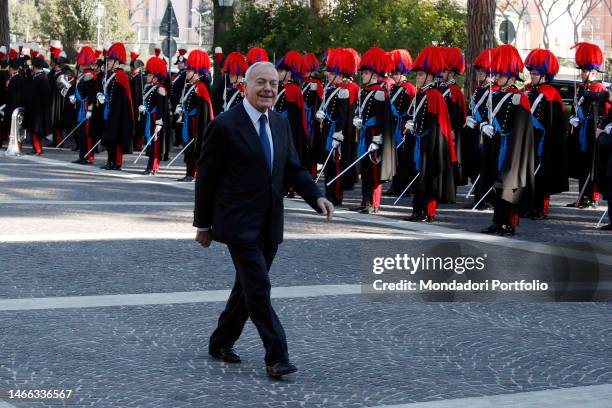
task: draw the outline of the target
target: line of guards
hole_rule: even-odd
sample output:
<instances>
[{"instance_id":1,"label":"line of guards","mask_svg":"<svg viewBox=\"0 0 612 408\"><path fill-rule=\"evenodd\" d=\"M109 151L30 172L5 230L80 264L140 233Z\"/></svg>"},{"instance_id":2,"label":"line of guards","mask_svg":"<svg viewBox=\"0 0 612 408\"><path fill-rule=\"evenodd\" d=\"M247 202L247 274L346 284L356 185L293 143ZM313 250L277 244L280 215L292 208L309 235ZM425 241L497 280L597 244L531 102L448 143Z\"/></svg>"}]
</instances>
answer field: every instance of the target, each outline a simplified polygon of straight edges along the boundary
<instances>
[{"instance_id":1,"label":"line of guards","mask_svg":"<svg viewBox=\"0 0 612 408\"><path fill-rule=\"evenodd\" d=\"M493 223L482 232L514 235L520 217L547 219L550 196L569 190L568 177L579 179L579 199L567 205L583 208L595 205L611 191L612 173L610 127L612 113L610 93L597 78L603 64L603 54L595 44L581 43L575 45L575 58L582 82L577 85L570 118L566 116L559 92L550 84L560 68L556 57L548 50L534 49L524 61L511 44L485 50L471 63L477 74L478 85L468 103L454 78L464 73L465 62L460 48L426 46L414 61L406 49L387 52L374 46L361 55L352 48L330 48L320 60L315 54L290 51L277 62L280 84L274 109L289 119L293 133L294 143L304 165L317 177L319 167L324 175L327 199L342 206L344 192L352 189L361 178L362 203L354 210L374 214L380 209L383 182L390 181L391 188L385 194L400 196L413 193L413 213L406 220L434 222L438 203L454 203L458 186L472 184L475 209L494 208ZM107 150L106 170L121 170L124 153L145 150L149 159L145 174L157 174L161 161L168 160L172 146L181 146L187 174L180 181L193 181L204 129L215 116L241 103L244 96L244 75L251 63L269 60L265 49L254 47L245 55L234 51L223 59L219 49L215 52L224 76L221 84L211 89L211 59L205 51L180 49L174 63L178 71L170 76L158 49L145 65L134 51L130 55L130 73L121 67L128 62L124 44L116 43L99 50L81 46L76 57L76 73L70 70L60 44L51 41L49 67L41 50L31 47L29 59L18 46L0 50L0 113L3 117L2 135L10 130L10 113L17 107L25 107L25 126L31 136L34 154L42 154L42 136L52 134L54 147L71 137L76 141L80 164L91 164L101 144ZM522 89L516 87L526 66L532 81ZM415 72L415 85L407 81L409 71ZM294 195L291 186L286 186L290 197ZM362 85L354 82L358 72Z\"/></svg>"}]
</instances>

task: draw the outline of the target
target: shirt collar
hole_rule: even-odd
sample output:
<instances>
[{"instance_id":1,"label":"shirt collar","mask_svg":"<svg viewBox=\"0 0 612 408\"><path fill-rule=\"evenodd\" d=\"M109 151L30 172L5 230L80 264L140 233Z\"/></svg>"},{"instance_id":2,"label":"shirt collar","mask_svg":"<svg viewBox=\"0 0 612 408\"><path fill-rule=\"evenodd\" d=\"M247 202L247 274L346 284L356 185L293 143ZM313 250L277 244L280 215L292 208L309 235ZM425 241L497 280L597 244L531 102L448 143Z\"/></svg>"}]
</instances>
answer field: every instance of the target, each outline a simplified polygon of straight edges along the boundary
<instances>
[{"instance_id":1,"label":"shirt collar","mask_svg":"<svg viewBox=\"0 0 612 408\"><path fill-rule=\"evenodd\" d=\"M243 105L252 122L256 125L259 121L261 116L264 115L269 119L268 114L268 110L264 113L261 112L251 105L249 101L245 98L244 100L243 98Z\"/></svg>"}]
</instances>

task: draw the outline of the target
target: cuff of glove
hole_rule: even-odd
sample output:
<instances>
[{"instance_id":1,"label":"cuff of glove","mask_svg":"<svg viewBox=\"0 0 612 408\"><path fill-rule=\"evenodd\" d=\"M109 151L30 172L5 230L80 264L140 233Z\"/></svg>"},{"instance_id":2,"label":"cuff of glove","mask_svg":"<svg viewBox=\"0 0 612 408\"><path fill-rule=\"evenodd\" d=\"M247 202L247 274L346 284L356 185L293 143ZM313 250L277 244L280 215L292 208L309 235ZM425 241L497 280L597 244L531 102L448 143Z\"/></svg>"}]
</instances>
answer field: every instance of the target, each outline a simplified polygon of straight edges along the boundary
<instances>
[{"instance_id":1,"label":"cuff of glove","mask_svg":"<svg viewBox=\"0 0 612 408\"><path fill-rule=\"evenodd\" d=\"M332 137L335 141L336 140L340 142L344 141L344 136L340 130L339 132L335 132Z\"/></svg>"},{"instance_id":2,"label":"cuff of glove","mask_svg":"<svg viewBox=\"0 0 612 408\"><path fill-rule=\"evenodd\" d=\"M378 135L377 135L372 138L372 143L379 144L377 145L382 145L383 141L382 134Z\"/></svg>"},{"instance_id":3,"label":"cuff of glove","mask_svg":"<svg viewBox=\"0 0 612 408\"><path fill-rule=\"evenodd\" d=\"M206 232L210 231L210 228L208 227L197 227L197 232Z\"/></svg>"},{"instance_id":4,"label":"cuff of glove","mask_svg":"<svg viewBox=\"0 0 612 408\"><path fill-rule=\"evenodd\" d=\"M156 120L155 124L161 126L163 126L163 120L161 119L157 119L159 120Z\"/></svg>"}]
</instances>

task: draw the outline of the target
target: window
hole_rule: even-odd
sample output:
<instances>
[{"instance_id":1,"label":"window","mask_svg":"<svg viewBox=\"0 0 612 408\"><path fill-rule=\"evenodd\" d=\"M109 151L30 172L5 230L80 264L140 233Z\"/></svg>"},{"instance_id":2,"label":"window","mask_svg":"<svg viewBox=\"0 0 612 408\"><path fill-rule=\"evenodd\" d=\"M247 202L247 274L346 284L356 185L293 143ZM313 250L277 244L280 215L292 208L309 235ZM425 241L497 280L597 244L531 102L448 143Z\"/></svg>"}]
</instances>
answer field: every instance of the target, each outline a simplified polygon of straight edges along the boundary
<instances>
[{"instance_id":1,"label":"window","mask_svg":"<svg viewBox=\"0 0 612 408\"><path fill-rule=\"evenodd\" d=\"M187 14L188 12L188 27L191 28L192 28L192 18L193 12L191 11L193 7L193 0L189 0L188 3Z\"/></svg>"}]
</instances>

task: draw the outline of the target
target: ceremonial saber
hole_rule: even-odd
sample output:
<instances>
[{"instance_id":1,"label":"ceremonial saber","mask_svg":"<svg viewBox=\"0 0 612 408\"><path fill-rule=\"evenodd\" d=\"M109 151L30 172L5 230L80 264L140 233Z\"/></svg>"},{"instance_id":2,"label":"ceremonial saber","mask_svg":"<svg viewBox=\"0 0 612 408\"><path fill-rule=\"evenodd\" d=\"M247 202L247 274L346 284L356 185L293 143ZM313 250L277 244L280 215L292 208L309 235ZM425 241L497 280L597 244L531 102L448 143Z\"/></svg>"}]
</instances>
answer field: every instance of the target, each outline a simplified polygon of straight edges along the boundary
<instances>
[{"instance_id":1,"label":"ceremonial saber","mask_svg":"<svg viewBox=\"0 0 612 408\"><path fill-rule=\"evenodd\" d=\"M420 172L419 172L408 185L401 193L398 197L394 202L393 205L396 205L398 201L399 201L412 185L420 175Z\"/></svg>"},{"instance_id":2,"label":"ceremonial saber","mask_svg":"<svg viewBox=\"0 0 612 408\"><path fill-rule=\"evenodd\" d=\"M366 156L372 151L369 148L364 154L363 154L355 161L339 174L335 177L329 182L325 185L327 186L331 185L334 181L341 177L344 174L350 169L358 163Z\"/></svg>"},{"instance_id":3,"label":"ceremonial saber","mask_svg":"<svg viewBox=\"0 0 612 408\"><path fill-rule=\"evenodd\" d=\"M541 162L540 165L539 163L534 173L534 176L537 175L538 172L541 166Z\"/></svg>"},{"instance_id":4,"label":"ceremonial saber","mask_svg":"<svg viewBox=\"0 0 612 408\"><path fill-rule=\"evenodd\" d=\"M465 199L469 198L475 187L481 176L480 174L479 174L476 179L474 183L472 185L470 189L465 197L467 198Z\"/></svg>"},{"instance_id":5,"label":"ceremonial saber","mask_svg":"<svg viewBox=\"0 0 612 408\"><path fill-rule=\"evenodd\" d=\"M171 160L166 167L167 168L169 168L174 162L177 158L181 156L186 149L195 141L195 138L194 138L178 153L176 157Z\"/></svg>"},{"instance_id":6,"label":"ceremonial saber","mask_svg":"<svg viewBox=\"0 0 612 408\"><path fill-rule=\"evenodd\" d=\"M396 147L396 149L398 149L404 144L405 140L405 138L403 138L403 139Z\"/></svg>"},{"instance_id":7,"label":"ceremonial saber","mask_svg":"<svg viewBox=\"0 0 612 408\"><path fill-rule=\"evenodd\" d=\"M584 185L576 202L575 201L576 206L579 204L584 193L589 182L591 177L591 173L589 173L586 180Z\"/></svg>"},{"instance_id":8,"label":"ceremonial saber","mask_svg":"<svg viewBox=\"0 0 612 408\"><path fill-rule=\"evenodd\" d=\"M608 212L608 209L606 209L600 218L598 222L596 227L598 228L600 227L602 222L604 218Z\"/></svg>"},{"instance_id":9,"label":"ceremonial saber","mask_svg":"<svg viewBox=\"0 0 612 408\"><path fill-rule=\"evenodd\" d=\"M102 140L100 139L84 156L84 158L88 157L91 152L100 144Z\"/></svg>"},{"instance_id":10,"label":"ceremonial saber","mask_svg":"<svg viewBox=\"0 0 612 408\"><path fill-rule=\"evenodd\" d=\"M472 211L476 210L476 209L481 203L488 195L493 189L494 187L493 185L483 196L476 204L472 209Z\"/></svg>"},{"instance_id":11,"label":"ceremonial saber","mask_svg":"<svg viewBox=\"0 0 612 408\"><path fill-rule=\"evenodd\" d=\"M133 163L136 164L137 162L145 151L146 151L147 147L149 147L152 141L154 141L157 137L159 130L158 130L156 131L155 131L151 138L150 137L149 141L144 147Z\"/></svg>"},{"instance_id":12,"label":"ceremonial saber","mask_svg":"<svg viewBox=\"0 0 612 408\"><path fill-rule=\"evenodd\" d=\"M333 153L335 149L336 148L332 148L326 159L320 172L315 181L317 184L321 176L324 172L324 170Z\"/></svg>"},{"instance_id":13,"label":"ceremonial saber","mask_svg":"<svg viewBox=\"0 0 612 408\"><path fill-rule=\"evenodd\" d=\"M87 119L84 119L65 137L65 138L55 147L58 148L74 133L83 123L87 121Z\"/></svg>"}]
</instances>

